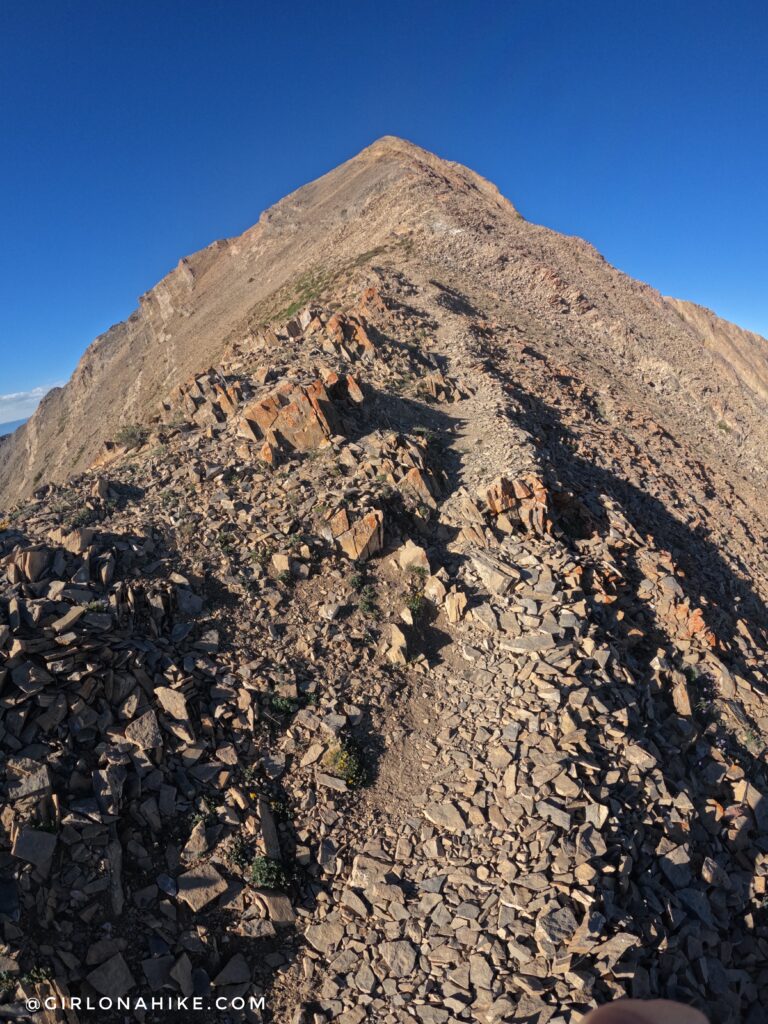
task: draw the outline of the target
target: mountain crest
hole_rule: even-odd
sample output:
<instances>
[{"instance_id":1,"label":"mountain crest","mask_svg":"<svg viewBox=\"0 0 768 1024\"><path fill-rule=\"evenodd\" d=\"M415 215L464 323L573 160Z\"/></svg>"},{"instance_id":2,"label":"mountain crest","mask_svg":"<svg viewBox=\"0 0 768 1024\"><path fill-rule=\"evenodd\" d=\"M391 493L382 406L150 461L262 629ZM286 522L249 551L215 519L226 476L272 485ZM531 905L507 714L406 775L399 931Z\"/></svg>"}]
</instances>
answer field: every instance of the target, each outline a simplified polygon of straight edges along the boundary
<instances>
[{"instance_id":1,"label":"mountain crest","mask_svg":"<svg viewBox=\"0 0 768 1024\"><path fill-rule=\"evenodd\" d=\"M614 386L688 440L698 437L708 457L733 467L758 485L765 483L766 417L760 414L768 386L768 368L763 340L685 304L668 300L613 269L588 244L527 223L490 183L461 165L445 161L407 141L386 135L341 166L282 200L239 238L219 241L187 258L141 299L136 313L101 336L87 350L71 381L47 401L24 427L0 448L0 502L9 505L45 481L59 481L89 465L103 444L123 425L152 416L159 396L218 358L246 331L306 302L330 296L340 283L367 265L409 270L420 281L437 280L447 288L466 292L470 302L491 315L507 316L518 331L583 364L596 387ZM685 410L701 405L705 428Z\"/></svg>"}]
</instances>

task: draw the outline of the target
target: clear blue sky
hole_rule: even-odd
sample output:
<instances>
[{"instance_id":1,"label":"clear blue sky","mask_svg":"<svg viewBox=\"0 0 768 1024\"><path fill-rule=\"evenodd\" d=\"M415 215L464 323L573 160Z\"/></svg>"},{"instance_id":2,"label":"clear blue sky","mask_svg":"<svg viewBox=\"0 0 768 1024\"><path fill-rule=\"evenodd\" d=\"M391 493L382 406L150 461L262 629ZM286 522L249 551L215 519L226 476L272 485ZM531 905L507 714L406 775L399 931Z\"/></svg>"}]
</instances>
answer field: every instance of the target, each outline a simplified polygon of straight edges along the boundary
<instances>
[{"instance_id":1,"label":"clear blue sky","mask_svg":"<svg viewBox=\"0 0 768 1024\"><path fill-rule=\"evenodd\" d=\"M764 335L768 332L768 9L762 0L570 0L413 0L271 3L248 0L0 0L0 412L0 422L25 414L27 407L3 397L65 380L92 337L132 312L138 296L191 251L252 225L262 209L384 134L401 135L492 178L528 219L589 239L614 265L670 294L695 300Z\"/></svg>"}]
</instances>

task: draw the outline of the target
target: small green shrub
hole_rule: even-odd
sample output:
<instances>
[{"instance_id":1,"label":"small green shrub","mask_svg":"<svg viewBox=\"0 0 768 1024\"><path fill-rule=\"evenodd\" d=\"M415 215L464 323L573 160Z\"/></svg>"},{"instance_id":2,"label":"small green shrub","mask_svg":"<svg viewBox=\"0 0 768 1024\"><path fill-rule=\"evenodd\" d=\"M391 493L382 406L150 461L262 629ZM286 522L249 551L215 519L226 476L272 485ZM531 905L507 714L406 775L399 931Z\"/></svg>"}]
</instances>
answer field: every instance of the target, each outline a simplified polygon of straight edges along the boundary
<instances>
[{"instance_id":1,"label":"small green shrub","mask_svg":"<svg viewBox=\"0 0 768 1024\"><path fill-rule=\"evenodd\" d=\"M323 758L324 765L335 775L344 780L348 787L352 789L364 786L369 776L360 751L354 741L346 740L331 747Z\"/></svg>"},{"instance_id":2,"label":"small green shrub","mask_svg":"<svg viewBox=\"0 0 768 1024\"><path fill-rule=\"evenodd\" d=\"M146 442L149 436L149 429L138 424L130 424L124 426L117 432L116 441L129 449L139 448Z\"/></svg>"},{"instance_id":3,"label":"small green shrub","mask_svg":"<svg viewBox=\"0 0 768 1024\"><path fill-rule=\"evenodd\" d=\"M227 859L232 865L244 871L252 859L253 850L252 845L245 837L242 833L238 833L234 838L230 847L227 853Z\"/></svg>"},{"instance_id":4,"label":"small green shrub","mask_svg":"<svg viewBox=\"0 0 768 1024\"><path fill-rule=\"evenodd\" d=\"M376 601L376 593L374 587L370 585L365 585L362 590L358 602L358 607L362 614L375 618L378 617L379 610Z\"/></svg>"},{"instance_id":5,"label":"small green shrub","mask_svg":"<svg viewBox=\"0 0 768 1024\"><path fill-rule=\"evenodd\" d=\"M94 522L96 517L94 510L86 508L82 508L67 516L65 525L70 529L82 528L88 526Z\"/></svg>"},{"instance_id":6,"label":"small green shrub","mask_svg":"<svg viewBox=\"0 0 768 1024\"><path fill-rule=\"evenodd\" d=\"M271 708L278 713L283 714L293 714L297 709L298 705L294 700L277 695L272 695L270 701Z\"/></svg>"},{"instance_id":7,"label":"small green shrub","mask_svg":"<svg viewBox=\"0 0 768 1024\"><path fill-rule=\"evenodd\" d=\"M217 535L217 540L220 548L223 553L227 554L233 551L235 546L234 538L231 533L220 529Z\"/></svg>"},{"instance_id":8,"label":"small green shrub","mask_svg":"<svg viewBox=\"0 0 768 1024\"><path fill-rule=\"evenodd\" d=\"M218 823L218 816L215 811L210 810L206 808L202 808L192 812L189 816L189 823L190 833L199 823L203 822L205 828L211 828Z\"/></svg>"},{"instance_id":9,"label":"small green shrub","mask_svg":"<svg viewBox=\"0 0 768 1024\"><path fill-rule=\"evenodd\" d=\"M426 600L422 594L418 593L412 593L407 597L405 602L406 606L411 612L415 618L419 618L424 614L426 607Z\"/></svg>"},{"instance_id":10,"label":"small green shrub","mask_svg":"<svg viewBox=\"0 0 768 1024\"><path fill-rule=\"evenodd\" d=\"M255 887L260 888L283 890L287 889L289 882L287 874L282 865L277 861L267 857L261 856L254 859L251 865L251 881Z\"/></svg>"},{"instance_id":11,"label":"small green shrub","mask_svg":"<svg viewBox=\"0 0 768 1024\"><path fill-rule=\"evenodd\" d=\"M5 994L14 992L19 984L26 987L49 981L53 976L53 972L51 968L46 966L37 966L24 973L17 975L7 971L0 972L0 994Z\"/></svg>"}]
</instances>

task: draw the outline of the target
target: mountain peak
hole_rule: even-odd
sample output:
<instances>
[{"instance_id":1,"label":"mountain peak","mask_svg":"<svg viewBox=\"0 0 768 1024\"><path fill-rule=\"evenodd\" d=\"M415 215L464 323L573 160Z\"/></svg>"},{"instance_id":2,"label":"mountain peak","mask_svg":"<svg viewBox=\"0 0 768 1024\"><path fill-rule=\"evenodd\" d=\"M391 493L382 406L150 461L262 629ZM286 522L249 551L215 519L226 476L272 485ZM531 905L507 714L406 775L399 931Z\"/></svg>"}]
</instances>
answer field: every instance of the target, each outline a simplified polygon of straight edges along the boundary
<instances>
[{"instance_id":1,"label":"mountain peak","mask_svg":"<svg viewBox=\"0 0 768 1024\"><path fill-rule=\"evenodd\" d=\"M673 303L614 270L588 244L526 222L492 184L461 164L441 158L408 140L389 135L379 138L348 161L281 200L240 237L215 243L187 258L141 298L138 311L100 337L87 349L70 383L52 395L0 451L0 501L25 495L42 482L59 480L88 466L123 423L141 421L155 414L158 400L180 381L222 355L255 324L321 295L373 262L392 268L418 266L420 279L442 281L446 287L474 296L478 309L505 315L519 330L567 352L581 365L585 359L597 375L614 373L617 359L625 364L632 391L662 421L680 420L680 428L692 437L701 433L697 425L658 402L672 394L687 394L694 405L702 402L701 373L710 375L702 404L711 425L705 442L715 457L736 466L748 477L768 482L768 424L752 410L768 393L768 364L755 336L719 328L717 318L688 315ZM722 453L721 422L732 432L727 455Z\"/></svg>"},{"instance_id":2,"label":"mountain peak","mask_svg":"<svg viewBox=\"0 0 768 1024\"><path fill-rule=\"evenodd\" d=\"M685 998L724 1024L765 1019L768 700L765 529L768 521L768 368L764 341L618 273L585 243L528 223L478 174L390 136L277 204L252 229L188 257L140 299L138 311L90 345L71 379L0 447L0 756L3 766L3 992L46 1007L49 997L215 991L210 1024L226 1024L244 995L265 996L273 1021L566 1021L624 993Z\"/></svg>"}]
</instances>

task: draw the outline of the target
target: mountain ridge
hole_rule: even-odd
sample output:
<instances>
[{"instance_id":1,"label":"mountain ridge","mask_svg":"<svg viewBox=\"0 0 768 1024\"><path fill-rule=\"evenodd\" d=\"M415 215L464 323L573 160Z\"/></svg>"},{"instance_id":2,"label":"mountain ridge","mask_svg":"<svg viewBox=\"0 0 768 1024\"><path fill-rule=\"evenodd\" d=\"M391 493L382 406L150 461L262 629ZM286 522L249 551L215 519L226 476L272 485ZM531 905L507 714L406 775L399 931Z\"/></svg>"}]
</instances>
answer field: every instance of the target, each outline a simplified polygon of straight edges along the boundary
<instances>
[{"instance_id":1,"label":"mountain ridge","mask_svg":"<svg viewBox=\"0 0 768 1024\"><path fill-rule=\"evenodd\" d=\"M365 258L389 263L421 261L422 266L463 286L462 275L501 308L517 308L522 329L551 333L554 346L569 344L579 358L595 359L594 373L602 372L596 347L604 346L625 363L644 402L704 400L711 427L729 431L730 452L723 455L716 433L706 443L726 465L735 459L740 472L760 485L766 478L766 428L753 410L768 395L768 365L759 337L732 327L712 314L703 315L616 270L587 242L527 222L492 184L462 165L444 160L409 142L387 135L335 169L281 199L238 237L216 241L185 258L141 298L135 312L100 336L87 348L67 386L54 392L0 454L0 501L7 504L48 480L59 480L90 465L105 441L127 423L152 418L162 397L178 382L217 359L252 324L282 312L268 303L283 288L296 303ZM715 367L726 365L728 381L720 381ZM699 349L688 351L692 337ZM562 340L566 327L574 336Z\"/></svg>"}]
</instances>

